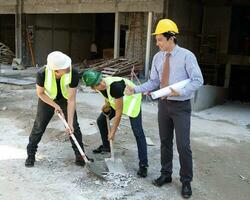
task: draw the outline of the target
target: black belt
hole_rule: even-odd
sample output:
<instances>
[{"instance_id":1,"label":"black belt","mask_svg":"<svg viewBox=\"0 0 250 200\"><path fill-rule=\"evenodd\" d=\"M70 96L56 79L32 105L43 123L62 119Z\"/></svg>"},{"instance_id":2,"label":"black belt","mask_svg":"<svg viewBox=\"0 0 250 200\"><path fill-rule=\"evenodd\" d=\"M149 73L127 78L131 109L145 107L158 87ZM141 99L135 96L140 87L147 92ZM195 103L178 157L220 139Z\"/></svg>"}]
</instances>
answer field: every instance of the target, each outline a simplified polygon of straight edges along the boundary
<instances>
[{"instance_id":1,"label":"black belt","mask_svg":"<svg viewBox=\"0 0 250 200\"><path fill-rule=\"evenodd\" d=\"M167 101L169 103L179 103L186 102L190 101L190 99L182 101L174 100L165 99L162 101Z\"/></svg>"}]
</instances>

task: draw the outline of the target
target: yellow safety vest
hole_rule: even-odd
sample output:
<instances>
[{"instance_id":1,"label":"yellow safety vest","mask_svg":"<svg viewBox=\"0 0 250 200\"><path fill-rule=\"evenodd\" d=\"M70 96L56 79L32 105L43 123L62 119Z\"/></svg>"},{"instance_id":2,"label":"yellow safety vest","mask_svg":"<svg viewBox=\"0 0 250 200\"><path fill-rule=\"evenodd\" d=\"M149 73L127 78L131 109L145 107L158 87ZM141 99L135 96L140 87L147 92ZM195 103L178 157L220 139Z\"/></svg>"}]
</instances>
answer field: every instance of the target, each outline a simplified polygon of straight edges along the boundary
<instances>
[{"instance_id":1,"label":"yellow safety vest","mask_svg":"<svg viewBox=\"0 0 250 200\"><path fill-rule=\"evenodd\" d=\"M57 94L57 86L56 79L55 75L54 70L51 70L46 67L45 68L45 83L44 81L45 94L47 94L50 98L54 100L56 98ZM60 79L60 85L62 94L65 99L68 99L68 92L69 84L71 83L72 75L72 69L70 66L70 71L69 73L65 73Z\"/></svg>"},{"instance_id":2,"label":"yellow safety vest","mask_svg":"<svg viewBox=\"0 0 250 200\"><path fill-rule=\"evenodd\" d=\"M123 98L123 109L122 113L130 117L134 117L133 118L137 117L140 111L141 107L141 103L142 97L141 93L137 94L131 95L130 96L124 95ZM110 104L113 109L115 110L115 98L112 97L110 93L110 85L114 82L124 80L126 85L133 86L134 86L134 83L131 81L127 79L119 77L107 77L103 79L105 81L107 88L107 94L108 98L106 97L99 91L104 97Z\"/></svg>"}]
</instances>

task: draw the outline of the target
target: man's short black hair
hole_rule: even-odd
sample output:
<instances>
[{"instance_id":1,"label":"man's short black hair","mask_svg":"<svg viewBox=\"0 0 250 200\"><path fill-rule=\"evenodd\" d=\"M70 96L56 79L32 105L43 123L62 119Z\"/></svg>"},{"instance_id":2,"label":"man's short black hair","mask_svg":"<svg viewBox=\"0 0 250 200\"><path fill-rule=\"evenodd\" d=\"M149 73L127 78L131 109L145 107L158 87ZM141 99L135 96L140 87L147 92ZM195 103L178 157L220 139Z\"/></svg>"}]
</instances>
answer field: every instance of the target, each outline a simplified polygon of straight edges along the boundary
<instances>
[{"instance_id":1,"label":"man's short black hair","mask_svg":"<svg viewBox=\"0 0 250 200\"><path fill-rule=\"evenodd\" d=\"M176 36L176 34L171 32L167 32L163 33L163 36L167 38L168 41L172 36L174 39L174 43L177 44L177 40L175 36Z\"/></svg>"}]
</instances>

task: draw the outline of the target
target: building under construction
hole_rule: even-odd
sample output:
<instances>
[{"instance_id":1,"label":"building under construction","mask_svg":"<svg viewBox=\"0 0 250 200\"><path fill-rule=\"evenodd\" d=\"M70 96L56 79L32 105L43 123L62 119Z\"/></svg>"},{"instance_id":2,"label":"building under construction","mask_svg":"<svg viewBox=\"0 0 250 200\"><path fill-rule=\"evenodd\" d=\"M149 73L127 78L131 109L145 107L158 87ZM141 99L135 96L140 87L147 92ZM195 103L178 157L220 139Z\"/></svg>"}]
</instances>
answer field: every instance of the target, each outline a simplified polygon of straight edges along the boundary
<instances>
[{"instance_id":1,"label":"building under construction","mask_svg":"<svg viewBox=\"0 0 250 200\"><path fill-rule=\"evenodd\" d=\"M150 65L153 55L158 49L155 45L155 40L151 35L158 20L164 17L172 19L177 23L180 33L178 40L179 44L195 53L201 67L205 81L205 86L195 95L196 109L205 108L228 99L246 101L250 101L250 57L250 12L250 2L245 0L120 0L9 0L0 2L0 42L10 48L25 66L41 66L45 64L47 54L54 50L59 50L64 52L72 58L73 63L80 63L90 58L90 46L94 41L97 47L97 58L114 58L123 57L141 62L144 66L142 73L147 77L150 71Z\"/></svg>"}]
</instances>

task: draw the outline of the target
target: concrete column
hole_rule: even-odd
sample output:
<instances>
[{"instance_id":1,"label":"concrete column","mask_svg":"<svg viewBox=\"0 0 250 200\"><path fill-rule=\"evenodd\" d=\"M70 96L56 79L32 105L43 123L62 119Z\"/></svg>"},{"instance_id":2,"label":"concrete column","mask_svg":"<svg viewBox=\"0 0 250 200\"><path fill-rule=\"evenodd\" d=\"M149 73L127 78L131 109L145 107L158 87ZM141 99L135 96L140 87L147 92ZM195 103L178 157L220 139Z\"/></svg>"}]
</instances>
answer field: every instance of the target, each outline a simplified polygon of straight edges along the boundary
<instances>
[{"instance_id":1,"label":"concrete column","mask_svg":"<svg viewBox=\"0 0 250 200\"><path fill-rule=\"evenodd\" d=\"M120 46L119 48L120 40L120 28L119 17L119 13L120 12L116 11L115 16L115 25L114 40L114 58L118 58L119 56L119 52Z\"/></svg>"},{"instance_id":2,"label":"concrete column","mask_svg":"<svg viewBox=\"0 0 250 200\"><path fill-rule=\"evenodd\" d=\"M226 65L225 73L224 88L229 88L230 79L231 73L231 64L229 61Z\"/></svg>"},{"instance_id":3,"label":"concrete column","mask_svg":"<svg viewBox=\"0 0 250 200\"><path fill-rule=\"evenodd\" d=\"M148 78L149 74L149 65L150 51L151 37L152 21L152 12L149 12L148 15L148 20L147 35L146 50L145 65L145 78Z\"/></svg>"},{"instance_id":4,"label":"concrete column","mask_svg":"<svg viewBox=\"0 0 250 200\"><path fill-rule=\"evenodd\" d=\"M15 54L16 58L22 58L22 0L16 0L16 4L15 21Z\"/></svg>"}]
</instances>

